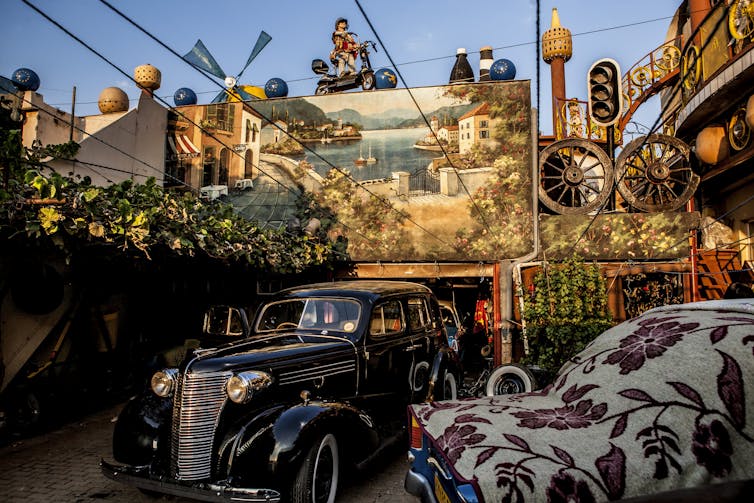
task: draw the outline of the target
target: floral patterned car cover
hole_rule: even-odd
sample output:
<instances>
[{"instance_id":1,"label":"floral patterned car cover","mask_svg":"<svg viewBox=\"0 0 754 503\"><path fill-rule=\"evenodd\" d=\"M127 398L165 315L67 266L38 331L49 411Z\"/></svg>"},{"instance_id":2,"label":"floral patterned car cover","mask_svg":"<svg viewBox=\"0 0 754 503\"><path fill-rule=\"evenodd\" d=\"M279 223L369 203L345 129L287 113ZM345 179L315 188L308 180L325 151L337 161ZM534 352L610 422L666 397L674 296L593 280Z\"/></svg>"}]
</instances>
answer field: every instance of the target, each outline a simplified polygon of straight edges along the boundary
<instances>
[{"instance_id":1,"label":"floral patterned car cover","mask_svg":"<svg viewBox=\"0 0 754 503\"><path fill-rule=\"evenodd\" d=\"M754 299L729 301L713 301L656 308L606 331L561 369L552 385L539 392L424 404L411 406L425 432L432 438L458 479L476 484L487 502L514 501L601 501L632 497L675 489L754 478L754 390Z\"/></svg>"}]
</instances>

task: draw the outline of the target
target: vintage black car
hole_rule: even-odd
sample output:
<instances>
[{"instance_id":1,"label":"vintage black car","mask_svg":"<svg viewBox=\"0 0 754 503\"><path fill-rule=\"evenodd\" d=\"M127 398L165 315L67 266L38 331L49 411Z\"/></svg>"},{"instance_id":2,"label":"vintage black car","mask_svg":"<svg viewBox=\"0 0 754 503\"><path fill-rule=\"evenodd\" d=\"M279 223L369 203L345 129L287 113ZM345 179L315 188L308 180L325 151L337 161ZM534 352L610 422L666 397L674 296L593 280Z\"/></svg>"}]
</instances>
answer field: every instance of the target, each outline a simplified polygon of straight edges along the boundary
<instances>
[{"instance_id":1,"label":"vintage black car","mask_svg":"<svg viewBox=\"0 0 754 503\"><path fill-rule=\"evenodd\" d=\"M391 441L404 440L406 405L430 399L447 398L454 388L439 384L450 376L446 335L436 298L427 287L409 282L371 281L352 281L309 285L283 290L258 309L248 337L216 348L193 350L178 368L167 368L153 375L150 390L128 402L114 426L113 451L114 462L101 461L104 475L149 492L174 494L209 501L262 501L321 502L334 500L342 467L363 465Z\"/></svg>"}]
</instances>

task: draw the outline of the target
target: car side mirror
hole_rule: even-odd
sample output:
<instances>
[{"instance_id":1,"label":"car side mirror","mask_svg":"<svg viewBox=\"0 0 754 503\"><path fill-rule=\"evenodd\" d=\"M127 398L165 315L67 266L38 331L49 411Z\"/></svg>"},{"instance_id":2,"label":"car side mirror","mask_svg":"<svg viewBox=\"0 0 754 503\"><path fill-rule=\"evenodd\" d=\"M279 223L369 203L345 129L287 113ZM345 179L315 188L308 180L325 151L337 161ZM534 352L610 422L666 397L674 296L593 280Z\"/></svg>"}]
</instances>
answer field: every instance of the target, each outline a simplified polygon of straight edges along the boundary
<instances>
[{"instance_id":1,"label":"car side mirror","mask_svg":"<svg viewBox=\"0 0 754 503\"><path fill-rule=\"evenodd\" d=\"M245 311L241 309L229 306L219 305L217 306L211 306L205 313L203 327L203 332L208 335L234 337L244 336L248 333L249 325Z\"/></svg>"}]
</instances>

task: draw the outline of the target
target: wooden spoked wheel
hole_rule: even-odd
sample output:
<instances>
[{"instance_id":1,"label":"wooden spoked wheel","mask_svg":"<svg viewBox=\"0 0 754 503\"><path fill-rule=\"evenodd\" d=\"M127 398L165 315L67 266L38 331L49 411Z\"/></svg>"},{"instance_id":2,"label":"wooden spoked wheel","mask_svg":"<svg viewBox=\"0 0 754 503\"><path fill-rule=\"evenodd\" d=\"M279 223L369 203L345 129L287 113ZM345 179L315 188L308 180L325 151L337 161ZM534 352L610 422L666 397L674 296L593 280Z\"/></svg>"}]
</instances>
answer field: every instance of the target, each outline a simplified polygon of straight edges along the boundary
<instances>
[{"instance_id":1,"label":"wooden spoked wheel","mask_svg":"<svg viewBox=\"0 0 754 503\"><path fill-rule=\"evenodd\" d=\"M612 163L604 150L594 143L580 138L558 140L541 151L539 158L540 179L539 184L539 199L549 209L559 214L585 214L599 209L608 198L612 190L614 177Z\"/></svg>"},{"instance_id":2,"label":"wooden spoked wheel","mask_svg":"<svg viewBox=\"0 0 754 503\"><path fill-rule=\"evenodd\" d=\"M627 145L616 160L616 180L618 191L626 202L635 209L648 212L672 211L681 207L692 197L699 183L700 177L691 170L689 159L690 148L683 141L671 136L657 134L636 138Z\"/></svg>"}]
</instances>

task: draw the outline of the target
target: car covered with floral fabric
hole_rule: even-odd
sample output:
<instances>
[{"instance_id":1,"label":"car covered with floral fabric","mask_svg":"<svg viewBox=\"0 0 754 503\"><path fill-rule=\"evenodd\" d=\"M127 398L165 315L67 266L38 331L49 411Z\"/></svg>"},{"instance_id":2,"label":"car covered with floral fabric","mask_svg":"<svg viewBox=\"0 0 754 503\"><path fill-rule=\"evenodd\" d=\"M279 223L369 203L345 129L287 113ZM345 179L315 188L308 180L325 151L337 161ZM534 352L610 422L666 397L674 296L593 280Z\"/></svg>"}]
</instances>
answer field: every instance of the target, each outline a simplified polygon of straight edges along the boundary
<instances>
[{"instance_id":1,"label":"car covered with floral fabric","mask_svg":"<svg viewBox=\"0 0 754 503\"><path fill-rule=\"evenodd\" d=\"M607 330L561 368L551 385L539 392L409 405L410 442L409 457L411 464L405 480L406 490L428 502L588 502L627 499L636 501L750 501L754 482L754 298L702 302L656 308Z\"/></svg>"},{"instance_id":2,"label":"car covered with floral fabric","mask_svg":"<svg viewBox=\"0 0 754 503\"><path fill-rule=\"evenodd\" d=\"M436 298L426 286L407 282L375 281L347 281L300 286L280 292L259 308L247 335L219 347L192 349L180 365L154 373L150 389L132 399L120 413L113 431L113 461L101 460L104 475L150 492L159 492L210 501L333 502L337 491L342 466L365 464L388 443L405 440L405 406L429 399L439 374L445 370L446 337ZM214 316L227 331L235 333L232 315L238 310L226 309L227 316Z\"/></svg>"}]
</instances>

